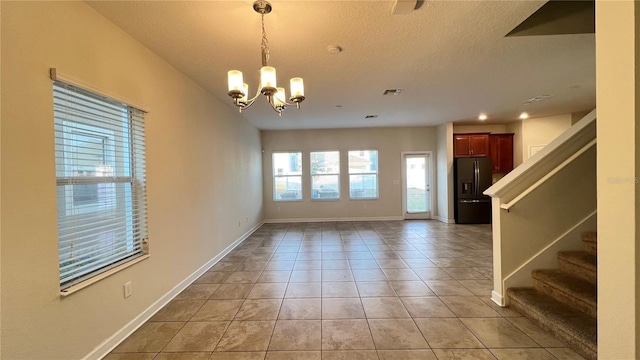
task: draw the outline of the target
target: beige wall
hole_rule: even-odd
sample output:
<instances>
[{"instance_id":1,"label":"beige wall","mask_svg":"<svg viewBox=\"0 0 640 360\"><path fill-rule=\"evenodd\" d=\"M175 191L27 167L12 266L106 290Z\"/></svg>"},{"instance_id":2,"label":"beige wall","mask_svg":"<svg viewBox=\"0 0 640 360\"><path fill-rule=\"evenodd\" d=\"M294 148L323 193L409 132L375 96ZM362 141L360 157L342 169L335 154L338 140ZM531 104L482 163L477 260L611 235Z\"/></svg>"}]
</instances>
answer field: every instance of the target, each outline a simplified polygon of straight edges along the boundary
<instances>
[{"instance_id":1,"label":"beige wall","mask_svg":"<svg viewBox=\"0 0 640 360\"><path fill-rule=\"evenodd\" d=\"M572 126L572 118L570 113L551 116L526 119L522 121L522 149L523 161L526 161L529 157L529 150L531 146L545 145L549 143L559 135Z\"/></svg>"},{"instance_id":2,"label":"beige wall","mask_svg":"<svg viewBox=\"0 0 640 360\"><path fill-rule=\"evenodd\" d=\"M596 1L596 71L598 118L597 122L598 152L597 156L598 198L598 359L638 359L640 355L640 253L639 249L640 193L638 182L640 175L640 78L640 3L631 1Z\"/></svg>"},{"instance_id":3,"label":"beige wall","mask_svg":"<svg viewBox=\"0 0 640 360\"><path fill-rule=\"evenodd\" d=\"M398 218L402 216L401 187L401 151L432 151L432 161L435 169L436 132L434 127L416 127L412 128L376 128L284 131L262 131L264 175L264 215L266 220L308 220L347 218L351 219L380 218ZM341 151L341 201L310 201L309 151L336 150ZM347 162L347 154L348 150L378 150L379 170L379 200L349 200ZM273 198L272 153L279 151L302 151L302 172L303 200L294 202L275 202Z\"/></svg>"},{"instance_id":4,"label":"beige wall","mask_svg":"<svg viewBox=\"0 0 640 360\"><path fill-rule=\"evenodd\" d=\"M437 127L437 208L436 215L439 221L451 223L455 222L454 215L454 198L453 175L453 123L445 123Z\"/></svg>"},{"instance_id":5,"label":"beige wall","mask_svg":"<svg viewBox=\"0 0 640 360\"><path fill-rule=\"evenodd\" d=\"M85 356L261 220L262 178L259 131L162 60L82 2L3 2L1 6L2 82L1 194L2 278L2 355L2 359L77 359ZM59 296L52 83L48 76L50 66L100 88L147 105L147 153L148 217L151 257L65 298ZM122 285L132 280L134 295L124 300Z\"/></svg>"},{"instance_id":6,"label":"beige wall","mask_svg":"<svg viewBox=\"0 0 640 360\"><path fill-rule=\"evenodd\" d=\"M514 157L513 162L514 168L522 164L523 160L523 142L522 121L514 121L506 124L506 133L514 133L513 142Z\"/></svg>"}]
</instances>

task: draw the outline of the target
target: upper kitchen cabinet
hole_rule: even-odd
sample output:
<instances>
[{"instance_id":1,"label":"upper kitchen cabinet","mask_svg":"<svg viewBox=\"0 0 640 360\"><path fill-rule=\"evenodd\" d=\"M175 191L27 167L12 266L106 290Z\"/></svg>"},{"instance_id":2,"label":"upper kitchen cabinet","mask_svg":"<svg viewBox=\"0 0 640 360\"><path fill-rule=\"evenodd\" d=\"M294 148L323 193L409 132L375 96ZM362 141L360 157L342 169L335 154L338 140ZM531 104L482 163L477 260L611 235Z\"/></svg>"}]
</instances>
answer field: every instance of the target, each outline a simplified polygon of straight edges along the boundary
<instances>
[{"instance_id":1,"label":"upper kitchen cabinet","mask_svg":"<svg viewBox=\"0 0 640 360\"><path fill-rule=\"evenodd\" d=\"M493 173L509 173L513 168L513 160L514 156L513 147L513 138L514 134L491 134L489 137L490 150L489 155L492 160Z\"/></svg>"},{"instance_id":2,"label":"upper kitchen cabinet","mask_svg":"<svg viewBox=\"0 0 640 360\"><path fill-rule=\"evenodd\" d=\"M463 157L488 157L490 152L489 133L468 133L464 134L454 134L454 157L458 158Z\"/></svg>"}]
</instances>

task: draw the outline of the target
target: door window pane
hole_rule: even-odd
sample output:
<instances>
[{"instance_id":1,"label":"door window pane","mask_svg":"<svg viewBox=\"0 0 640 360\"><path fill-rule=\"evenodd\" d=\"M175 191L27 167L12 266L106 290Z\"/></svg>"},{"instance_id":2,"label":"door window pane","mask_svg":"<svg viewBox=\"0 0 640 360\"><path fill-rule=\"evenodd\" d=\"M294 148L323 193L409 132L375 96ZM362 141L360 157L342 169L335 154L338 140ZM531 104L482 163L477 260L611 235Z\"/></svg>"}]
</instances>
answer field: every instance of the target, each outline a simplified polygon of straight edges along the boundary
<instances>
[{"instance_id":1,"label":"door window pane","mask_svg":"<svg viewBox=\"0 0 640 360\"><path fill-rule=\"evenodd\" d=\"M416 157L411 157L407 156L405 160L406 170L406 197L407 212L410 213L424 212L428 211L427 196L426 161L424 156Z\"/></svg>"}]
</instances>

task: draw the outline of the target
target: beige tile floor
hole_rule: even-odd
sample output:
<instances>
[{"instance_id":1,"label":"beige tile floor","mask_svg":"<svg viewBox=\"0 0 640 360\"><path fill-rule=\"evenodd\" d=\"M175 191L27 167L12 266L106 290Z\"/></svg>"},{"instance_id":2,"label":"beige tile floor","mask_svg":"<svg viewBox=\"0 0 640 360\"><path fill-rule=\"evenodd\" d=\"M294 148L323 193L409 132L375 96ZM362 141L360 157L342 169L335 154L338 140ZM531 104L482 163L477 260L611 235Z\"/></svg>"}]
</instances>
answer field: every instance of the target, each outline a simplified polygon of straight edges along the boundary
<instances>
[{"instance_id":1,"label":"beige tile floor","mask_svg":"<svg viewBox=\"0 0 640 360\"><path fill-rule=\"evenodd\" d=\"M582 358L528 320L509 310L495 306L490 300L492 269L491 230L488 225L454 225L431 221L397 221L393 222L358 222L271 224L264 225L168 304L108 355L105 360L254 359L352 359L356 360L381 359L529 359L534 360L557 359L565 360Z\"/></svg>"}]
</instances>

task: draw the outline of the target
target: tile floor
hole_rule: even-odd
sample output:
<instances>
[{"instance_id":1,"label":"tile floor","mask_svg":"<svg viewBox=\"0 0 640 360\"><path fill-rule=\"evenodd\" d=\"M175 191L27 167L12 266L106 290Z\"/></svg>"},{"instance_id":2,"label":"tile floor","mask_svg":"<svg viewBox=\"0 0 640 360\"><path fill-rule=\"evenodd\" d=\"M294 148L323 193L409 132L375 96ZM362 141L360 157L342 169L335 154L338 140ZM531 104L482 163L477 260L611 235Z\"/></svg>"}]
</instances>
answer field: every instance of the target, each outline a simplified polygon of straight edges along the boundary
<instances>
[{"instance_id":1,"label":"tile floor","mask_svg":"<svg viewBox=\"0 0 640 360\"><path fill-rule=\"evenodd\" d=\"M356 360L385 359L498 359L565 360L582 358L526 319L512 311L495 306L490 300L492 268L491 229L486 225L454 225L431 221L397 221L393 222L361 222L266 224L186 289L108 355L105 360L252 359L352 359Z\"/></svg>"}]
</instances>

